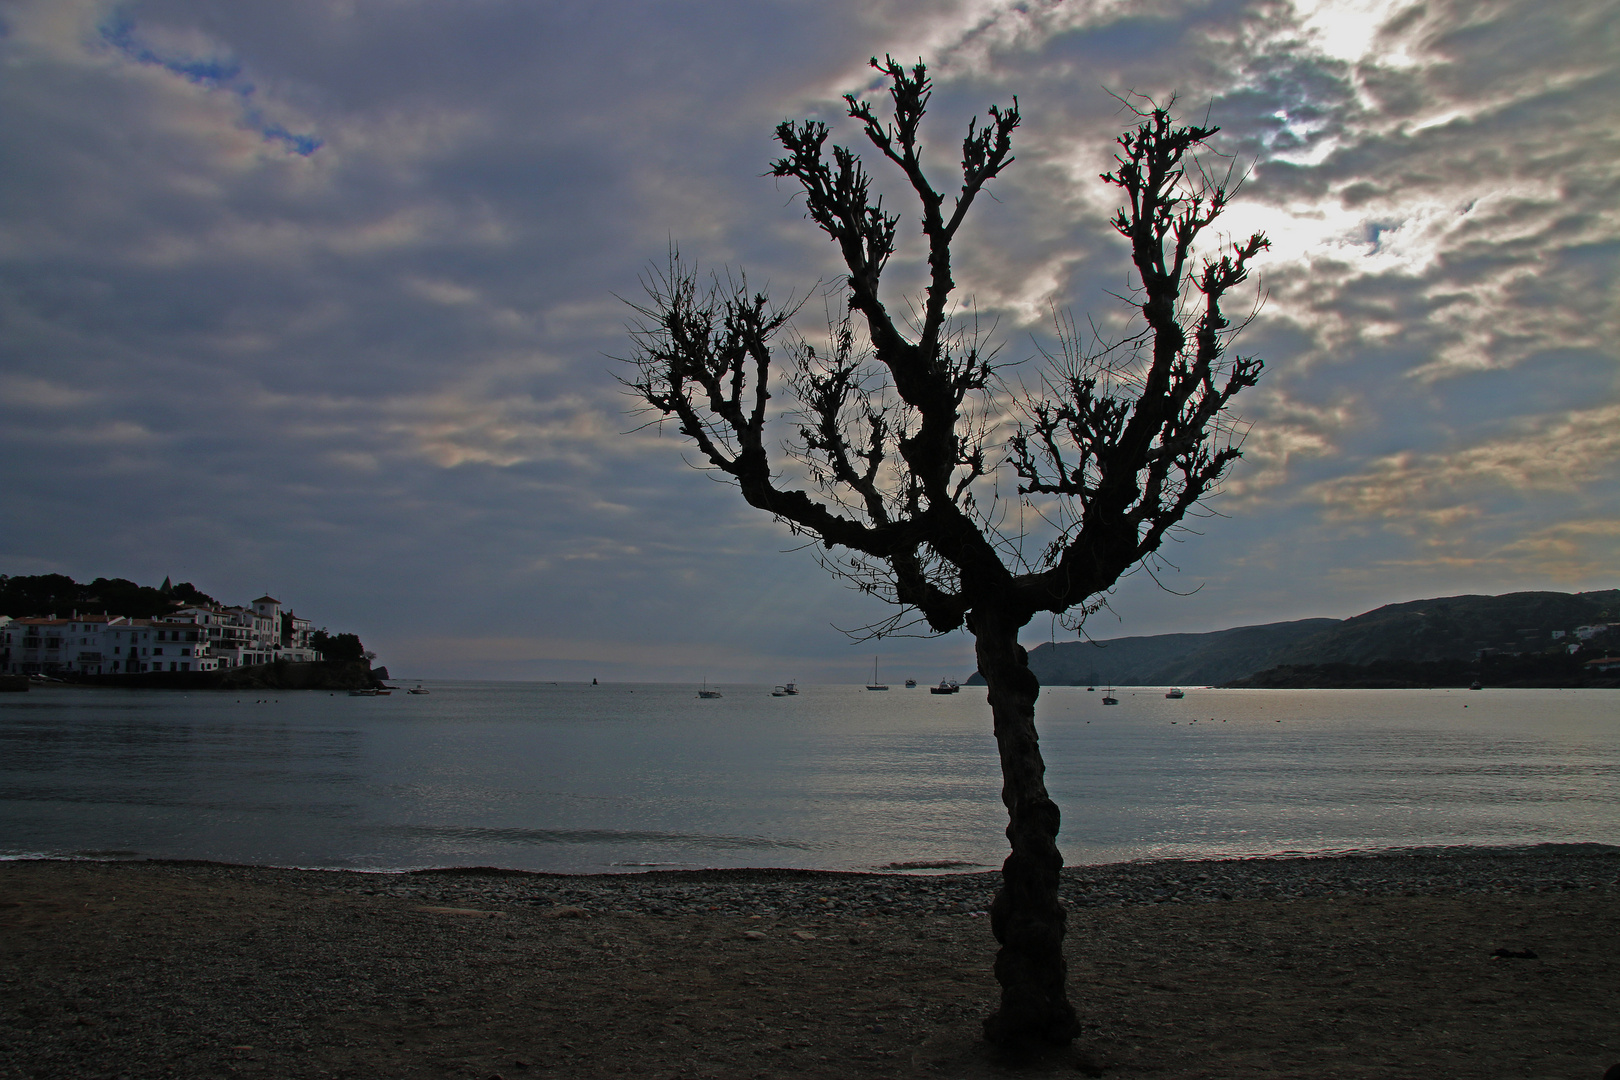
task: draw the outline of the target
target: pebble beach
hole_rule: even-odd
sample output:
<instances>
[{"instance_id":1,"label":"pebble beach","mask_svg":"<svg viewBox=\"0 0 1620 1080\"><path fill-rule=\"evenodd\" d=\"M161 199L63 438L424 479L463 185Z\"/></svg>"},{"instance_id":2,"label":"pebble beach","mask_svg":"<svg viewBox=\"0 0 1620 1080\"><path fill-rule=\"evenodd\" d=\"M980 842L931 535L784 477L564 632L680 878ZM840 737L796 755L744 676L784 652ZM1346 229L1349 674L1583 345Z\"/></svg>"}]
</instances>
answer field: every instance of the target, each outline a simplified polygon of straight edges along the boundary
<instances>
[{"instance_id":1,"label":"pebble beach","mask_svg":"<svg viewBox=\"0 0 1620 1080\"><path fill-rule=\"evenodd\" d=\"M1320 857L1139 862L1064 869L1062 895L1070 909L1156 903L1209 903L1240 900L1281 900L1320 897L1437 895L1598 891L1620 887L1620 851L1603 845L1550 845L1514 849L1434 848L1394 853ZM984 915L1000 873L923 872L872 874L782 870L703 870L579 876L510 873L472 869L375 876L366 894L453 902L575 907L598 914L765 916L843 915L852 916Z\"/></svg>"},{"instance_id":2,"label":"pebble beach","mask_svg":"<svg viewBox=\"0 0 1620 1080\"><path fill-rule=\"evenodd\" d=\"M860 874L785 870L701 870L591 876L532 874L479 868L386 874L245 867L206 863L14 861L0 864L0 1077L465 1077L600 1077L698 1078L1073 1075L1120 1077L1601 1077L1620 1052L1620 851L1592 844L1511 849L1439 849L1334 857L1145 862L1065 870L1071 991L1086 1031L1074 1045L1011 1058L978 1039L978 1023L995 1001L987 907L997 874L927 872Z\"/></svg>"}]
</instances>

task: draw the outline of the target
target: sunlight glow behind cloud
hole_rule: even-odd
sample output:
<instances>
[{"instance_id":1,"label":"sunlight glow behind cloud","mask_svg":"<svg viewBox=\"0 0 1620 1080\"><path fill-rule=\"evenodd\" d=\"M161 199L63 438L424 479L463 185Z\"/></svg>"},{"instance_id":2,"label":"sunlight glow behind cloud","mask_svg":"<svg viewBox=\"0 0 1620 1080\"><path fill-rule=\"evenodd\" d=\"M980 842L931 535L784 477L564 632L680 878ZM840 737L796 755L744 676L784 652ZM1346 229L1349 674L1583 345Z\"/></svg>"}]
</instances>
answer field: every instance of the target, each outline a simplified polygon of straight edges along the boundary
<instances>
[{"instance_id":1,"label":"sunlight glow behind cloud","mask_svg":"<svg viewBox=\"0 0 1620 1080\"><path fill-rule=\"evenodd\" d=\"M1117 194L1096 182L1128 117L1113 94L1149 94L1222 126L1221 149L1248 180L1221 226L1232 237L1263 229L1274 242L1255 282L1261 313L1235 347L1268 362L1262 386L1240 401L1247 458L1167 572L1181 599L1138 576L1114 597L1122 634L1355 611L1412 594L1612 585L1620 547L1620 352L1620 63L1614 5L1328 0L1218 6L1184 0L890 0L740 8L722 0L673 5L499 0L456 6L353 0L217 6L189 0L13 0L0 51L0 445L16 482L0 498L7 520L31 523L0 570L186 579L220 595L272 586L382 648L433 663L555 679L604 652L663 675L707 658L715 678L812 656L797 672L844 671L852 651L829 625L858 626L881 614L828 580L794 540L699 471L671 431L643 430L612 378L638 276L674 244L699 264L738 267L780 296L836 280L836 255L785 186L763 178L780 118L839 115L837 93L871 87L868 55L927 56L936 77L928 166L945 183L968 117L1019 95L1018 160L977 210L958 253L959 295L1026 379L1058 309L1118 335L1130 317L1125 251L1105 220ZM960 638L897 645L964 668L972 663ZM883 175L913 247L917 213Z\"/></svg>"}]
</instances>

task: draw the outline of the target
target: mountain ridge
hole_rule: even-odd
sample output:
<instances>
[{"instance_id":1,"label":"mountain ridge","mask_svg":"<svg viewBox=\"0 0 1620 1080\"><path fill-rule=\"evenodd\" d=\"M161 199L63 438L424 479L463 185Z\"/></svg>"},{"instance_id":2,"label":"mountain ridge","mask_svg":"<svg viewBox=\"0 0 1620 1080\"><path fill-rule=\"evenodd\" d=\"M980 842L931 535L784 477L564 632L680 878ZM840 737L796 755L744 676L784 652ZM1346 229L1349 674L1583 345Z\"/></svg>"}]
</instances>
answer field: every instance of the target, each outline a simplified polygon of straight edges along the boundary
<instances>
[{"instance_id":1,"label":"mountain ridge","mask_svg":"<svg viewBox=\"0 0 1620 1080\"><path fill-rule=\"evenodd\" d=\"M1043 685L1220 685L1281 667L1362 666L1391 662L1448 663L1476 661L1481 655L1566 652L1577 628L1620 620L1620 589L1574 593L1530 591L1493 596L1472 594L1397 602L1344 619L1318 618L1237 627L1204 633L1136 636L1101 640L1044 643L1029 651L1030 668ZM969 685L983 685L977 671L967 679Z\"/></svg>"}]
</instances>

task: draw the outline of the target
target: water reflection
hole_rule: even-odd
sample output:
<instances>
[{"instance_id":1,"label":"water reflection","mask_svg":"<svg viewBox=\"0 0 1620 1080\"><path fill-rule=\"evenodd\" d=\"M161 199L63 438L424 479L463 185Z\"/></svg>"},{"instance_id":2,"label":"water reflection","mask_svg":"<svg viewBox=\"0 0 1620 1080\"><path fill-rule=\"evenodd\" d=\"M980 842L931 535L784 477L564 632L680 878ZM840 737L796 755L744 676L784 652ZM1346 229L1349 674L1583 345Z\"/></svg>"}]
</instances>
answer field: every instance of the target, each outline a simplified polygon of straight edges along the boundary
<instances>
[{"instance_id":1,"label":"water reflection","mask_svg":"<svg viewBox=\"0 0 1620 1080\"><path fill-rule=\"evenodd\" d=\"M368 699L285 693L278 702L244 702L203 694L52 689L0 704L0 855L102 852L302 865L372 867L472 864L592 871L642 865L788 865L863 868L909 863L1000 864L1004 846L999 774L983 695L867 695L852 687L809 688L797 699L770 699L767 688L728 688L725 700L698 702L689 688L440 684L430 696ZM1444 694L1427 692L1194 692L1178 703L1144 691L1105 711L1081 689L1044 691L1040 717L1050 788L1065 813L1061 845L1071 863L1142 856L1327 851L1443 843L1620 842L1620 733L1609 695L1535 691L1474 696L1465 715Z\"/></svg>"}]
</instances>

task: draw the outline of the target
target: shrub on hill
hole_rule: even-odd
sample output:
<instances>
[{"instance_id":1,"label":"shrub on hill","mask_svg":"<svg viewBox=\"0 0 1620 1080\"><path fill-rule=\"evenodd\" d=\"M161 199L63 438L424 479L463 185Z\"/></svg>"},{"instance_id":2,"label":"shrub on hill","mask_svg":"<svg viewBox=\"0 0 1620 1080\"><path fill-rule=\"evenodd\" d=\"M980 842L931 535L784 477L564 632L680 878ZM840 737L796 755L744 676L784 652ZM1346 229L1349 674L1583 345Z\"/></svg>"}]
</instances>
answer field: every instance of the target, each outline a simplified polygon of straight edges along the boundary
<instances>
[{"instance_id":1,"label":"shrub on hill","mask_svg":"<svg viewBox=\"0 0 1620 1080\"><path fill-rule=\"evenodd\" d=\"M188 582L157 588L142 586L126 579L99 577L86 584L80 584L66 574L0 576L0 614L16 618L57 616L66 617L73 612L137 618L147 618L166 613L177 607L193 605L219 606L219 602Z\"/></svg>"}]
</instances>

